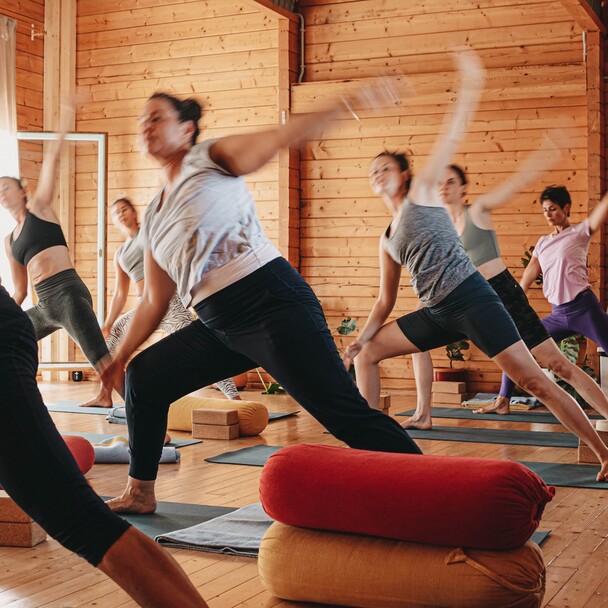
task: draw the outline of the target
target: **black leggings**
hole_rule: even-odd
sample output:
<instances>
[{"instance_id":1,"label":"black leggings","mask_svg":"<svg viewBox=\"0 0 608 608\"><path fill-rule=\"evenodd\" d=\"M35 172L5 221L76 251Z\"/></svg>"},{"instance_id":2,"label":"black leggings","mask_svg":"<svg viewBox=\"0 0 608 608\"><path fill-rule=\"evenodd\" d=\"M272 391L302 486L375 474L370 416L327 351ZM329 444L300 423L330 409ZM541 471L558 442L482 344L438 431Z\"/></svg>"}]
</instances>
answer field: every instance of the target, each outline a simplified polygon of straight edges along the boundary
<instances>
[{"instance_id":1,"label":"black leggings","mask_svg":"<svg viewBox=\"0 0 608 608\"><path fill-rule=\"evenodd\" d=\"M155 480L165 434L169 404L179 398L201 387L262 365L285 389L289 394L333 434L351 447L388 452L420 453L419 449L403 428L393 419L368 406L343 365L327 326L321 306L312 290L301 276L282 258L277 258L253 273L206 299L195 307L199 320L145 349L128 366L126 382L126 405L132 454L130 476L140 480Z\"/></svg>"},{"instance_id":2,"label":"black leggings","mask_svg":"<svg viewBox=\"0 0 608 608\"><path fill-rule=\"evenodd\" d=\"M130 525L111 511L87 483L65 443L56 429L39 393L35 377L38 363L36 337L30 320L10 297L4 288L0 286L0 484L23 510L64 546L82 557L95 566L100 562L106 552Z\"/></svg>"}]
</instances>

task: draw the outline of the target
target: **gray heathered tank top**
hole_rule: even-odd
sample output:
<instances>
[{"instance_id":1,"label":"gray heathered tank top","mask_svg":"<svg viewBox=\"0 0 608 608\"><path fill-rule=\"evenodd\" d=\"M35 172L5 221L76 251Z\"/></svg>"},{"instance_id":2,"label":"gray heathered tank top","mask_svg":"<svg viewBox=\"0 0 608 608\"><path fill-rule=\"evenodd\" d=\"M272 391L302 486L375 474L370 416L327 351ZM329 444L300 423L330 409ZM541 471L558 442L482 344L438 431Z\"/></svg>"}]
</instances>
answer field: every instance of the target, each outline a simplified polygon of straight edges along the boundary
<instances>
[{"instance_id":1,"label":"gray heathered tank top","mask_svg":"<svg viewBox=\"0 0 608 608\"><path fill-rule=\"evenodd\" d=\"M120 265L134 283L138 282L144 278L144 252L143 245L140 240L138 231L135 236L128 240L120 246L117 252L117 258Z\"/></svg>"},{"instance_id":2,"label":"gray heathered tank top","mask_svg":"<svg viewBox=\"0 0 608 608\"><path fill-rule=\"evenodd\" d=\"M475 273L476 269L467 255L446 210L442 207L423 206L410 203L406 198L399 223L395 228L393 236L389 236L390 226L386 233L386 249L393 259L407 268L411 277L411 283L415 293L426 306L434 306L440 302L465 280Z\"/></svg>"}]
</instances>

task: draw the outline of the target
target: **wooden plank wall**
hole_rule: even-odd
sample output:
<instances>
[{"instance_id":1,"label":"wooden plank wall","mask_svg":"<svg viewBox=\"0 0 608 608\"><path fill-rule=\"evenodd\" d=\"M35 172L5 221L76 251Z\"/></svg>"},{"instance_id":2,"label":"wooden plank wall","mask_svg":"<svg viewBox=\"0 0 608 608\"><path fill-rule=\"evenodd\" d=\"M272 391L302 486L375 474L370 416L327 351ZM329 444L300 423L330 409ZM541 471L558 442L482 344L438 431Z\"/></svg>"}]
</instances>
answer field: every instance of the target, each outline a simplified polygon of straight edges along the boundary
<instances>
[{"instance_id":1,"label":"wooden plank wall","mask_svg":"<svg viewBox=\"0 0 608 608\"><path fill-rule=\"evenodd\" d=\"M16 36L16 83L17 105L17 129L25 131L42 131L43 119L43 71L44 43L43 38L36 38L32 42L30 34L30 24L34 24L36 31L44 30L44 0L4 0L0 6L0 14L17 21ZM42 156L42 144L33 142L20 142L20 171L30 190L35 190Z\"/></svg>"},{"instance_id":2,"label":"wooden plank wall","mask_svg":"<svg viewBox=\"0 0 608 608\"><path fill-rule=\"evenodd\" d=\"M454 75L449 50L457 46L471 46L479 52L487 68L487 89L467 138L454 159L470 174L469 200L489 190L511 174L529 151L536 149L548 128L560 127L571 139L557 167L523 192L493 217L505 260L517 278L522 275L521 255L548 230L539 208L538 196L544 184L565 183L575 199L573 221L581 221L588 211L586 71L582 51L582 32L559 1L483 0L473 3L456 0L426 0L414 3L397 0L362 0L356 1L302 0L300 8L306 19L306 81L292 89L292 110L305 111L320 97L342 86L341 79L369 78L384 74L402 74L410 77L419 95L402 106L376 114L361 111L362 125L351 119L343 120L302 149L301 270L321 298L332 328L345 316L354 316L362 326L378 292L378 237L390 220L383 203L371 194L367 177L369 161L384 148L410 152L415 170L423 164L454 97ZM469 370L470 390L495 390L499 381L498 369L474 348L470 361L460 365ZM384 388L414 388L409 357L383 363ZM395 316L412 310L417 303L404 275ZM539 288L533 288L530 299L541 314L550 312ZM599 280L599 255L592 255L591 275L596 287ZM436 365L448 364L443 349L433 352Z\"/></svg>"},{"instance_id":3,"label":"wooden plank wall","mask_svg":"<svg viewBox=\"0 0 608 608\"><path fill-rule=\"evenodd\" d=\"M139 154L136 138L138 115L147 97L160 89L182 97L193 96L205 104L202 138L214 137L272 126L278 124L278 18L266 11L261 11L250 3L236 1L126 0L78 0L76 83L88 97L76 113L78 131L107 132L109 153L108 200L127 195L141 212L160 186L160 172L154 163ZM80 145L77 158L76 264L81 275L95 294L96 157L92 147ZM262 223L272 239L278 244L278 164L276 160L248 178ZM111 261L121 237L108 220L108 298L113 290L114 274ZM129 303L133 307L137 302L133 296Z\"/></svg>"}]
</instances>

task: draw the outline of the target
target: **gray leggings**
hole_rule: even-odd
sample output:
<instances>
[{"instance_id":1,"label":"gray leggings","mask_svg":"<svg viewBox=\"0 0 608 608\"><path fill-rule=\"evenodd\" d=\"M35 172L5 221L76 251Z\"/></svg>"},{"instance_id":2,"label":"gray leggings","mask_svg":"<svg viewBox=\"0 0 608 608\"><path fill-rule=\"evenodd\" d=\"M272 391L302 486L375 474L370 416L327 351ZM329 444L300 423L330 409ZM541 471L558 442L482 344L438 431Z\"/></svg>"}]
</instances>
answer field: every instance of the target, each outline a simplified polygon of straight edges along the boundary
<instances>
[{"instance_id":1,"label":"gray leggings","mask_svg":"<svg viewBox=\"0 0 608 608\"><path fill-rule=\"evenodd\" d=\"M95 367L102 358L109 355L107 347L94 312L91 294L74 269L68 269L58 273L36 285L35 289L39 300L38 304L26 311L34 327L38 341L61 328L65 329L70 336L78 345L90 363Z\"/></svg>"}]
</instances>

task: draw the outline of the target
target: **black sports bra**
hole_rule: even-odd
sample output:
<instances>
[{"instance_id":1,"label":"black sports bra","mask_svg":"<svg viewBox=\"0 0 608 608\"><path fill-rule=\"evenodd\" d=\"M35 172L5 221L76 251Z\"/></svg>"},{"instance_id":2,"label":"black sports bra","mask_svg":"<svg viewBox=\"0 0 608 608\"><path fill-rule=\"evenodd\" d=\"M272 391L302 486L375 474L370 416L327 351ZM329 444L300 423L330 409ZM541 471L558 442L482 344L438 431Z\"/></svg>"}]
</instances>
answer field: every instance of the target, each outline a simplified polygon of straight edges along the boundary
<instances>
[{"instance_id":1,"label":"black sports bra","mask_svg":"<svg viewBox=\"0 0 608 608\"><path fill-rule=\"evenodd\" d=\"M16 261L26 266L33 257L42 251L54 246L68 246L60 225L53 222L46 221L27 211L26 217L21 232L15 240L11 232L10 245L12 254Z\"/></svg>"}]
</instances>

